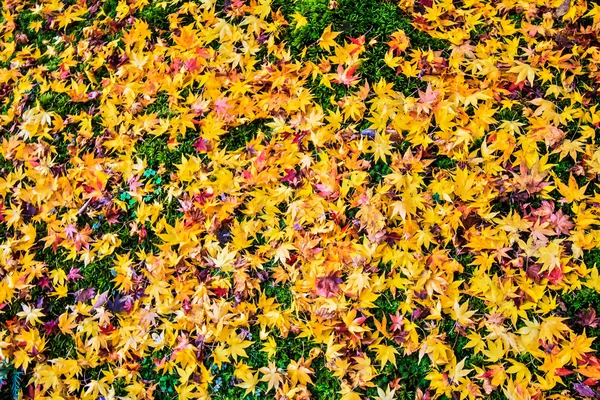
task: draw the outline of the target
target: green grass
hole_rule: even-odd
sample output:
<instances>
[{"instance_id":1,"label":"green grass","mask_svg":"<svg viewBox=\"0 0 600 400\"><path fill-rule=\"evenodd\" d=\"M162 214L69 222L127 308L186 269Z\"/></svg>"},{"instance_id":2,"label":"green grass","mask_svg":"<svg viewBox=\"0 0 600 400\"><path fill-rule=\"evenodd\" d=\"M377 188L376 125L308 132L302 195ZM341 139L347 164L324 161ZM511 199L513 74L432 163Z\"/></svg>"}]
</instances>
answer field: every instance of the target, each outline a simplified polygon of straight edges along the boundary
<instances>
[{"instance_id":1,"label":"green grass","mask_svg":"<svg viewBox=\"0 0 600 400\"><path fill-rule=\"evenodd\" d=\"M47 354L49 359L64 358L71 358L76 357L77 353L76 345L75 341L71 335L68 335L57 333L47 336L48 340L47 347L48 351Z\"/></svg>"}]
</instances>

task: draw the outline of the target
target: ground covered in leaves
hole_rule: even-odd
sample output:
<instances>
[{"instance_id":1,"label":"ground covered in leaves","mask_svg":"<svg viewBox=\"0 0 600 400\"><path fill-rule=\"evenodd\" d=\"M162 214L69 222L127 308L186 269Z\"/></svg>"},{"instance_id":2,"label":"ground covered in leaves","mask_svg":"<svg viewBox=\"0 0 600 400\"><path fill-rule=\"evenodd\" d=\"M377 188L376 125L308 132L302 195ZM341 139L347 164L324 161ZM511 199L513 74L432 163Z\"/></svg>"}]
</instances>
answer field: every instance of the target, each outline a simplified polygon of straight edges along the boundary
<instances>
[{"instance_id":1,"label":"ground covered in leaves","mask_svg":"<svg viewBox=\"0 0 600 400\"><path fill-rule=\"evenodd\" d=\"M132 0L2 0L0 23L0 395L1 399L380 399L559 399L600 397L600 315L600 280L598 272L600 233L600 109L600 6L580 0L406 0L399 2L378 0L202 0L197 2Z\"/></svg>"}]
</instances>

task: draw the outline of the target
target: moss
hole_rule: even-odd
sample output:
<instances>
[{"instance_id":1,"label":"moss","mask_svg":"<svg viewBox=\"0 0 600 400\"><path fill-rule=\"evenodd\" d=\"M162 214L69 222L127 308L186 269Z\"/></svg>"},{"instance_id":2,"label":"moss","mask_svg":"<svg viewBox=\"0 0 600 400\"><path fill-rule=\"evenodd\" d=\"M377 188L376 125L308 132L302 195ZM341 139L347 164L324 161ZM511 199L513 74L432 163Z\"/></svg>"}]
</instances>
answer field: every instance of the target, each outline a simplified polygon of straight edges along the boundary
<instances>
[{"instance_id":1,"label":"moss","mask_svg":"<svg viewBox=\"0 0 600 400\"><path fill-rule=\"evenodd\" d=\"M96 262L91 263L81 268L81 272L83 276L83 280L78 283L78 289L90 287L96 288L98 293L100 293L114 288L114 284L111 280L115 277L112 272L113 265L111 256Z\"/></svg>"},{"instance_id":2,"label":"moss","mask_svg":"<svg viewBox=\"0 0 600 400\"><path fill-rule=\"evenodd\" d=\"M287 0L277 0L273 2L274 8L280 8L287 20L291 22L292 20L291 14L296 13L303 15L309 22L303 27L296 29L294 25L288 30L283 38L288 44L294 54L298 54L306 47L316 43L319 39L323 31L328 25L333 23L337 13L328 10L329 0L308 0L295 3L292 8ZM319 54L324 54L318 46L314 46L309 51L309 57L315 58Z\"/></svg>"},{"instance_id":3,"label":"moss","mask_svg":"<svg viewBox=\"0 0 600 400\"><path fill-rule=\"evenodd\" d=\"M40 105L46 112L54 112L60 115L64 119L71 115L77 115L88 110L91 104L89 103L73 102L69 96L63 93L59 94L49 92L40 95L39 98Z\"/></svg>"},{"instance_id":4,"label":"moss","mask_svg":"<svg viewBox=\"0 0 600 400\"><path fill-rule=\"evenodd\" d=\"M570 170L575 164L571 158L567 157L562 160L559 160L559 154L554 154L549 157L549 164L555 164L552 170L563 183L567 184L571 173Z\"/></svg>"},{"instance_id":5,"label":"moss","mask_svg":"<svg viewBox=\"0 0 600 400\"><path fill-rule=\"evenodd\" d=\"M402 377L402 382L406 391L412 395L413 399L417 389L421 389L422 390L428 387L429 383L425 378L431 368L431 364L428 357L423 357L420 361L418 358L416 354L408 357L403 357L398 363L397 372L396 376Z\"/></svg>"},{"instance_id":6,"label":"moss","mask_svg":"<svg viewBox=\"0 0 600 400\"><path fill-rule=\"evenodd\" d=\"M166 118L174 116L176 114L170 109L169 96L165 93L159 93L155 98L153 102L146 107L145 112L147 114L157 114L157 118Z\"/></svg>"},{"instance_id":7,"label":"moss","mask_svg":"<svg viewBox=\"0 0 600 400\"><path fill-rule=\"evenodd\" d=\"M588 337L593 337L597 338L592 344L592 349L597 352L600 351L600 327L585 327L580 324L578 315L589 310L600 311L600 294L593 289L588 288L584 288L579 290L560 294L560 298L565 306L560 313L569 319L569 326L573 329L575 333L580 334L585 331ZM597 268L596 264L600 265L600 253L596 250L592 252L587 252L586 261L587 267Z\"/></svg>"},{"instance_id":8,"label":"moss","mask_svg":"<svg viewBox=\"0 0 600 400\"><path fill-rule=\"evenodd\" d=\"M136 144L136 154L147 162L147 167L154 170L158 170L162 166L169 172L176 171L176 165L180 164L183 156L197 155L197 150L193 147L194 139L190 136L184 139L180 135L177 140L181 143L174 149L170 149L168 143L170 139L166 136L152 136L140 141ZM201 159L205 158L200 156Z\"/></svg>"},{"instance_id":9,"label":"moss","mask_svg":"<svg viewBox=\"0 0 600 400\"><path fill-rule=\"evenodd\" d=\"M46 22L41 15L37 15L29 10L24 10L21 12L17 13L15 18L16 28L18 32L26 34L29 43L24 43L20 46L30 45L33 41L38 48L42 49L46 46L44 44L55 39L56 33L47 29ZM37 32L29 29L30 23L41 21L43 22L42 29ZM44 59L40 60L44 62Z\"/></svg>"},{"instance_id":10,"label":"moss","mask_svg":"<svg viewBox=\"0 0 600 400\"><path fill-rule=\"evenodd\" d=\"M369 170L369 174L371 178L370 181L371 184L378 184L383 181L386 175L390 174L392 172L387 162L382 161L384 160L379 160L376 162L374 162Z\"/></svg>"},{"instance_id":11,"label":"moss","mask_svg":"<svg viewBox=\"0 0 600 400\"><path fill-rule=\"evenodd\" d=\"M368 310L373 313L374 317L380 322L384 316L390 321L390 316L395 315L399 308L403 299L403 293L396 292L396 298L388 291L381 293L381 294L374 303L376 308ZM371 318L366 321L371 322L372 318Z\"/></svg>"},{"instance_id":12,"label":"moss","mask_svg":"<svg viewBox=\"0 0 600 400\"><path fill-rule=\"evenodd\" d=\"M331 24L334 31L340 31L339 43L365 34L369 45L358 73L372 83L384 79L394 84L396 89L410 95L425 84L418 79L408 79L387 66L382 59L388 50L386 42L392 33L402 28L409 37L413 49L445 50L447 44L413 28L409 17L393 2L369 0L361 2L340 0L336 9L330 9L328 0L311 0L295 1L275 0L274 5L290 20L293 13L300 13L308 19L308 25L296 30L293 25L281 32L295 56L308 46L306 59L315 62L328 53L315 45L325 27ZM430 383L424 378L431 366L426 356L420 363L416 355L398 357L396 367L389 362L373 382L384 389L394 377L402 377L401 387L397 393L397 399L415 398L416 388L425 389ZM156 170L162 166L169 172L175 171L181 157L196 154L193 138L177 138L183 142L175 149L168 149L168 137L160 136L141 141L136 146L137 154L147 160L149 170ZM71 291L93 286L100 292L114 289L112 272L113 260L111 256L81 267L82 280L70 284ZM169 399L176 397L177 374L157 374L154 359L167 353L157 353L140 360L140 374L143 379L156 384L155 399ZM273 394L266 392L266 382L259 383L257 392L248 396L244 395L245 390L235 386L233 375L234 366L227 365L220 369L210 367L221 383L213 398L263 398ZM584 330L574 322L577 313L586 309L600 309L600 296L594 291L585 289L561 295L569 322L576 332ZM314 360L312 366L315 372L310 390L315 398L339 398L339 380L327 369L323 356ZM284 370L290 361L305 357L316 344L291 336L284 338L277 334L278 353L275 364ZM73 103L66 94L47 93L40 95L34 94L31 99L37 99L46 111L53 111L64 117L81 113L89 107L90 103ZM264 121L257 121L231 128L222 138L220 146L230 151L243 148L248 141L255 138L258 131L266 129ZM482 366L485 360L481 354L475 355L465 347L467 340L457 332L455 322L449 319L440 322L439 327L446 335L458 358L467 357L467 367ZM141 243L125 228L98 220L90 220L98 233L114 232L118 234L127 250L149 249L159 241L152 233ZM176 1L165 8L152 4L137 13L137 17L147 21L159 36L170 32L167 17L178 5ZM41 48L56 37L57 32L48 31L46 20L39 34L28 30L29 23L40 18L27 11L18 14L17 25ZM349 89L337 84L332 92L317 80L307 85L312 94L324 108L334 107L330 101L332 94L337 98L347 95ZM74 342L68 335L49 335L47 355L51 358L69 356L74 349ZM261 289L267 297L274 298L285 310L291 307L294 294L287 285L263 285ZM377 319L394 314L401 302L384 292L375 302L373 313ZM164 92L144 112L163 118L176 117ZM244 361L256 369L269 364L268 356L260 350L262 343L256 339ZM369 171L372 185L380 184L391 171L386 161L374 162L372 154L364 157L374 163ZM575 163L568 158L558 161L558 155L553 155L549 162L558 164L552 169L562 181L566 182ZM56 267L66 270L82 263L63 263L64 253L54 255L40 249L37 256ZM499 121L506 120L524 121L521 105L512 110L501 110L495 116ZM52 300L46 318L54 318L62 313L72 299ZM466 269L460 277L468 280L473 270L471 253L453 257ZM451 170L456 168L456 161L446 156L437 156L432 168ZM170 224L182 216L175 201L165 205L164 213ZM58 139L56 144L57 162L67 162L69 158L65 140ZM116 17L117 0L107 0L101 7L110 18ZM600 250L585 252L584 258L587 265L600 264ZM3 318L13 317L20 309L22 301L16 301L5 308ZM494 204L494 210L504 214L519 207L518 203ZM488 309L481 299L471 298L469 307L481 313ZM59 62L43 56L39 61L51 71L59 69ZM535 368L535 361L529 354L521 354L516 359ZM159 189L145 199L164 202L164 194ZM40 288L35 288L28 294L34 301L46 295ZM485 35L490 27L481 24L472 34L476 37ZM114 386L118 395L125 396L124 381L119 379ZM520 26L523 15L512 11L508 17ZM10 171L14 169L11 161L0 159L0 168ZM72 24L68 30L70 36L77 35L80 24ZM136 204L130 197L131 205L126 218L134 217ZM349 220L355 217L358 207L345 211ZM100 377L102 368L90 370L90 377ZM588 336L598 336L600 331L596 328L587 330ZM469 147L476 152L483 140L479 139ZM373 398L377 391L373 388L363 392ZM264 238L258 233L255 243L264 244ZM575 134L578 128L569 124L569 134ZM258 338L258 327L254 326L250 333ZM494 392L490 398L503 398L502 394ZM0 223L0 236L8 230ZM224 3L220 0L216 8L222 10ZM580 186L586 183L583 178L577 178ZM125 192L115 188L115 196ZM403 142L404 151L411 143ZM539 199L534 199L532 204L539 204ZM543 154L548 150L541 144ZM390 270L387 264L381 270Z\"/></svg>"},{"instance_id":13,"label":"moss","mask_svg":"<svg viewBox=\"0 0 600 400\"><path fill-rule=\"evenodd\" d=\"M102 8L104 12L109 18L113 18L114 19L116 17L117 13L118 0L106 0L103 4Z\"/></svg>"},{"instance_id":14,"label":"moss","mask_svg":"<svg viewBox=\"0 0 600 400\"><path fill-rule=\"evenodd\" d=\"M272 286L268 284L261 285L263 292L267 298L275 298L277 303L281 304L283 309L288 309L291 307L293 296L292 292L289 289L289 285L278 285Z\"/></svg>"},{"instance_id":15,"label":"moss","mask_svg":"<svg viewBox=\"0 0 600 400\"><path fill-rule=\"evenodd\" d=\"M230 151L234 151L239 149L245 147L248 142L256 138L260 130L264 132L270 130L265 124L265 121L261 120L256 120L249 123L232 128L224 135L221 137L220 146Z\"/></svg>"},{"instance_id":16,"label":"moss","mask_svg":"<svg viewBox=\"0 0 600 400\"><path fill-rule=\"evenodd\" d=\"M77 261L65 261L67 257L67 253L64 249L60 249L55 253L49 248L38 253L37 259L42 259L53 269L61 269L67 273L73 268L80 268L79 274L83 277L70 284L71 288L70 293L81 289L93 287L99 293L113 289L114 285L112 281L114 277L112 273L113 263L113 256L108 256L102 259L92 262L87 265ZM50 305L50 311L52 316L58 316L65 312L65 306L73 302L66 299L56 299L52 298Z\"/></svg>"},{"instance_id":17,"label":"moss","mask_svg":"<svg viewBox=\"0 0 600 400\"><path fill-rule=\"evenodd\" d=\"M571 318L582 311L589 309L600 310L600 295L595 290L586 288L575 291L562 294L561 298L565 304L566 314Z\"/></svg>"},{"instance_id":18,"label":"moss","mask_svg":"<svg viewBox=\"0 0 600 400\"><path fill-rule=\"evenodd\" d=\"M341 390L339 381L337 377L333 376L333 373L326 368L324 358L320 357L313 361L311 367L316 372L313 380L314 384L310 389L314 399L330 399L332 400L337 399L341 396L337 393Z\"/></svg>"},{"instance_id":19,"label":"moss","mask_svg":"<svg viewBox=\"0 0 600 400\"><path fill-rule=\"evenodd\" d=\"M437 155L434 162L432 163L432 167L447 170L451 170L455 168L457 164L456 160L447 156L441 155Z\"/></svg>"},{"instance_id":20,"label":"moss","mask_svg":"<svg viewBox=\"0 0 600 400\"><path fill-rule=\"evenodd\" d=\"M382 79L394 84L394 88L407 95L413 93L419 88L424 89L424 83L417 79L409 79L402 75L398 75L384 63L384 57L389 48L386 43L394 32L402 29L411 40L411 48L425 50L442 50L447 48L447 44L413 28L410 17L393 2L371 0L358 2L347 0L338 1L338 6L331 10L329 0L306 0L296 2L293 8L286 2L279 0L274 2L274 7L280 7L288 21L292 21L291 14L296 13L303 15L309 21L306 26L296 29L294 23L285 33L283 38L289 45L293 55L298 55L305 48L307 49L306 58L311 61L316 62L328 53L316 45L325 28L331 24L333 31L343 32L335 41L340 42L365 35L367 46L363 62L357 72L372 84ZM327 95L320 95L318 86L314 85L310 88L323 107L327 107L331 94L328 90Z\"/></svg>"},{"instance_id":21,"label":"moss","mask_svg":"<svg viewBox=\"0 0 600 400\"><path fill-rule=\"evenodd\" d=\"M311 94L314 98L324 110L334 110L337 106L335 100L338 100L347 95L345 88L344 88L339 85L333 85L333 91L325 86L321 84L321 77L307 83L306 86L309 90ZM334 102L330 101L333 95Z\"/></svg>"},{"instance_id":22,"label":"moss","mask_svg":"<svg viewBox=\"0 0 600 400\"><path fill-rule=\"evenodd\" d=\"M588 267L593 266L600 267L600 248L597 248L592 250L586 251L584 251L584 260L586 264Z\"/></svg>"},{"instance_id":23,"label":"moss","mask_svg":"<svg viewBox=\"0 0 600 400\"><path fill-rule=\"evenodd\" d=\"M0 153L0 176L5 176L9 173L14 171L14 165L12 160L5 159ZM0 230L0 234L4 232ZM5 224L0 224L0 226L4 225ZM2 229L1 226L0 229Z\"/></svg>"},{"instance_id":24,"label":"moss","mask_svg":"<svg viewBox=\"0 0 600 400\"><path fill-rule=\"evenodd\" d=\"M139 372L142 379L156 385L156 388L154 392L154 399L159 400L166 400L176 398L176 388L179 383L178 381L179 377L176 373L168 374L158 373L156 370L155 360L166 356L170 353L171 349L164 349L157 352L151 356L147 356L141 359Z\"/></svg>"},{"instance_id":25,"label":"moss","mask_svg":"<svg viewBox=\"0 0 600 400\"><path fill-rule=\"evenodd\" d=\"M176 11L176 7L173 3L169 3L164 7L158 3L152 3L137 13L136 17L146 21L150 27L152 27L154 31L160 34L164 32L170 32L170 24L167 17Z\"/></svg>"}]
</instances>

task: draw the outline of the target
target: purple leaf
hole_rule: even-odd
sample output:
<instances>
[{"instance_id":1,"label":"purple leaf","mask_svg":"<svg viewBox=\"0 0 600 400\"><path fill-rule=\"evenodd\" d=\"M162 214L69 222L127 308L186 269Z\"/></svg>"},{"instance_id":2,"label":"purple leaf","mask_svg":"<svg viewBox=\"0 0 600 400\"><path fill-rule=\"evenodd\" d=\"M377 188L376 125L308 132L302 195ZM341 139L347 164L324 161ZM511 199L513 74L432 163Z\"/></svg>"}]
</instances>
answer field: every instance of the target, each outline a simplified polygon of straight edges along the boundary
<instances>
[{"instance_id":1,"label":"purple leaf","mask_svg":"<svg viewBox=\"0 0 600 400\"><path fill-rule=\"evenodd\" d=\"M95 292L96 292L95 288L85 288L75 292L75 296L76 302L86 302L90 300L95 296Z\"/></svg>"},{"instance_id":2,"label":"purple leaf","mask_svg":"<svg viewBox=\"0 0 600 400\"><path fill-rule=\"evenodd\" d=\"M94 304L92 308L92 309L96 309L101 307L107 302L108 298L108 291L106 291L104 292L98 296L98 298Z\"/></svg>"},{"instance_id":3,"label":"purple leaf","mask_svg":"<svg viewBox=\"0 0 600 400\"><path fill-rule=\"evenodd\" d=\"M67 278L69 281L73 281L84 278L83 277L83 276L79 274L80 268L71 268L67 276Z\"/></svg>"},{"instance_id":4,"label":"purple leaf","mask_svg":"<svg viewBox=\"0 0 600 400\"><path fill-rule=\"evenodd\" d=\"M574 388L577 393L581 396L586 397L594 397L596 396L596 392L590 387L589 386L578 382L574 384Z\"/></svg>"}]
</instances>

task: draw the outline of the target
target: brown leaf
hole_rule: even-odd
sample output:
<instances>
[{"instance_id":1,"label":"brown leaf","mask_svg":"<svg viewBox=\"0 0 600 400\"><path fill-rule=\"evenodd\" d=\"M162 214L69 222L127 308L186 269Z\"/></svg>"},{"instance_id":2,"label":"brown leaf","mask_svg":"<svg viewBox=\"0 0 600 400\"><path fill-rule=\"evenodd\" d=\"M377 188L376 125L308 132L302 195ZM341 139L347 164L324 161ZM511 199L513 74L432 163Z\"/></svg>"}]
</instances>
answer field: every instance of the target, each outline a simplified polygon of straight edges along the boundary
<instances>
[{"instance_id":1,"label":"brown leaf","mask_svg":"<svg viewBox=\"0 0 600 400\"><path fill-rule=\"evenodd\" d=\"M600 324L600 318L596 318L596 311L592 308L590 308L586 311L582 311L576 315L577 318L576 323L584 327L597 328Z\"/></svg>"},{"instance_id":2,"label":"brown leaf","mask_svg":"<svg viewBox=\"0 0 600 400\"><path fill-rule=\"evenodd\" d=\"M561 4L556 10L556 13L557 17L562 17L567 14L570 9L571 3L571 1L569 0L564 0Z\"/></svg>"}]
</instances>

